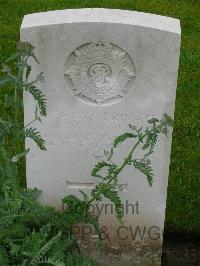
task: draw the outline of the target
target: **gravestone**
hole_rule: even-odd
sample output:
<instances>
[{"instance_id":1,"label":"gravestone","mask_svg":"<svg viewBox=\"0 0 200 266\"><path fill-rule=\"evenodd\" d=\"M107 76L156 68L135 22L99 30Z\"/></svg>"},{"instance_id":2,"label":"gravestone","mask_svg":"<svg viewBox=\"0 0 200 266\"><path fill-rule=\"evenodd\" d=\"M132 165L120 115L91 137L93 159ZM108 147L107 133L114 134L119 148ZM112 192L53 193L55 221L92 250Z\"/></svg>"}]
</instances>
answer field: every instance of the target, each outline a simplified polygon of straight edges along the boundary
<instances>
[{"instance_id":1,"label":"gravestone","mask_svg":"<svg viewBox=\"0 0 200 266\"><path fill-rule=\"evenodd\" d=\"M114 138L128 130L128 124L139 126L145 126L148 119L152 117L160 117L164 112L173 117L175 102L180 44L180 27L179 20L156 15L137 12L107 9L72 9L66 10L32 14L25 16L21 28L21 41L28 42L35 46L35 53L41 64L32 63L34 76L42 70L44 74L44 81L39 84L47 98L48 106L48 114L41 124L37 122L34 126L39 130L46 141L47 152L40 151L31 140L27 140L26 145L32 149L27 156L27 187L37 187L43 191L40 199L42 203L52 205L59 209L61 205L61 199L67 194L72 194L80 197L79 188L89 194L97 181L91 177L90 171L96 163L103 159L104 150L110 148ZM152 157L152 166L154 170L155 178L151 188L145 177L131 167L122 172L119 178L121 189L120 195L124 206L124 222L123 226L119 224L112 210L112 206L105 200L94 207L100 214L99 222L106 230L110 245L116 245L120 244L130 246L136 243L143 245L149 245L160 250L162 245L162 234L164 223L171 144L171 130L168 137L160 136ZM34 109L33 101L30 95L24 94L24 106L25 124L31 120ZM122 145L118 160L122 159L130 147L129 143Z\"/></svg>"}]
</instances>

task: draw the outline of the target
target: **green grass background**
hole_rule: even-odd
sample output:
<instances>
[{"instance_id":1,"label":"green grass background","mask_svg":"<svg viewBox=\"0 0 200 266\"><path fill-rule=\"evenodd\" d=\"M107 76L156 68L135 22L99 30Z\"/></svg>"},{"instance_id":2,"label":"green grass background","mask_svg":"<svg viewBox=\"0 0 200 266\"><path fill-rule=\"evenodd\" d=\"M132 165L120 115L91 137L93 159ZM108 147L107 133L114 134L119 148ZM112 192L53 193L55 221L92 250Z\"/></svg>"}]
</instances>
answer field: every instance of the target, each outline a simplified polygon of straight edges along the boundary
<instances>
[{"instance_id":1,"label":"green grass background","mask_svg":"<svg viewBox=\"0 0 200 266\"><path fill-rule=\"evenodd\" d=\"M0 64L13 52L19 40L19 30L24 15L31 13L50 10L72 8L97 7L125 9L153 13L177 18L181 20L182 36L182 41L179 74L176 103L175 116L175 123L174 127L170 169L167 204L166 219L165 227L168 232L191 233L196 235L200 235L200 135L200 44L199 36L200 28L200 0L98 0L0 0ZM24 166L22 163L21 170L22 177L25 178Z\"/></svg>"}]
</instances>

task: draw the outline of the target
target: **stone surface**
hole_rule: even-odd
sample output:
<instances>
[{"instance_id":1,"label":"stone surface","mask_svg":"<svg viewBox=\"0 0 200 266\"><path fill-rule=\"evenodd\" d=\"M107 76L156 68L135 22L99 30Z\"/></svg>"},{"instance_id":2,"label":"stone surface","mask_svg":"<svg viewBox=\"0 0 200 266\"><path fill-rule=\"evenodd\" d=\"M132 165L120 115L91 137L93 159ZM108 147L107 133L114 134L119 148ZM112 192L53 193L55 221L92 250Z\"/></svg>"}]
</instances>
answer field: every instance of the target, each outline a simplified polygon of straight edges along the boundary
<instances>
[{"instance_id":1,"label":"stone surface","mask_svg":"<svg viewBox=\"0 0 200 266\"><path fill-rule=\"evenodd\" d=\"M72 84L71 83L72 90L76 96L78 96L84 100L94 103L99 104L112 102L119 99L123 98L127 91L127 87L129 80L135 77L135 73L133 63L127 53L118 47L112 44L105 40L101 39L97 39L97 40L88 44L82 46L78 48L73 52L67 61L65 68L66 69L65 73L66 81L71 80ZM69 59L72 57L72 60ZM67 85L70 87L70 84Z\"/></svg>"},{"instance_id":2,"label":"stone surface","mask_svg":"<svg viewBox=\"0 0 200 266\"><path fill-rule=\"evenodd\" d=\"M138 126L145 125L149 117L160 117L164 112L173 117L174 112L180 43L180 25L178 20L171 18L137 12L106 9L80 9L78 10L64 10L33 14L25 16L21 28L21 40L29 42L36 47L35 52L41 64L37 65L33 63L33 75L43 70L45 79L40 85L48 100L48 115L41 124L37 123L35 125L47 141L47 152L40 151L31 140L27 140L26 145L32 149L27 156L27 181L28 187L37 187L43 191L40 201L60 208L62 197L67 194L80 195L79 188L89 193L97 181L91 177L90 172L97 161L102 160L104 149L109 149L114 138L128 130L128 123ZM155 178L151 188L145 177L131 167L126 169L120 176L120 183L122 187L121 198L125 205L125 222L122 228L112 213L111 207L106 200L98 206L101 211L100 220L101 224L105 226L111 244L131 245L136 241L149 244L160 249L162 242L162 232L164 224L171 143L171 131L168 138L160 137L152 158L152 166L154 170ZM31 120L34 106L31 96L24 94L25 118L25 123ZM129 148L130 143L121 146L117 160L121 161ZM144 237L139 236L139 230L144 233Z\"/></svg>"}]
</instances>

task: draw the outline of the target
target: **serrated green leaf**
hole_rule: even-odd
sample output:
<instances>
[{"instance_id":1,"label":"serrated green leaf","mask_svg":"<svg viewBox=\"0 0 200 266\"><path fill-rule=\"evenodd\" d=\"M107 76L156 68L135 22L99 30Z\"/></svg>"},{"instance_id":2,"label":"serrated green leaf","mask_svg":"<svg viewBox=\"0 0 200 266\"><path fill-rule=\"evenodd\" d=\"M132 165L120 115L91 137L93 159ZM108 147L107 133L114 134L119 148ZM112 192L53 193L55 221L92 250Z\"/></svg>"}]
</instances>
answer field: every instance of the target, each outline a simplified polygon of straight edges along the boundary
<instances>
[{"instance_id":1,"label":"serrated green leaf","mask_svg":"<svg viewBox=\"0 0 200 266\"><path fill-rule=\"evenodd\" d=\"M55 243L57 242L61 235L61 232L58 232L58 234L50 239L46 244L41 247L41 248L37 253L32 259L30 262L30 265L36 265L41 261L44 256Z\"/></svg>"},{"instance_id":2,"label":"serrated green leaf","mask_svg":"<svg viewBox=\"0 0 200 266\"><path fill-rule=\"evenodd\" d=\"M118 193L118 191L119 190L115 189L115 185L113 188L113 184L104 183L103 185L102 183L101 189L103 196L107 198L114 204L115 208L116 216L120 219L122 218L123 214L122 208L123 206L122 202Z\"/></svg>"},{"instance_id":3,"label":"serrated green leaf","mask_svg":"<svg viewBox=\"0 0 200 266\"><path fill-rule=\"evenodd\" d=\"M131 126L133 125L129 124L129 128L133 130L136 130L136 126Z\"/></svg>"},{"instance_id":4,"label":"serrated green leaf","mask_svg":"<svg viewBox=\"0 0 200 266\"><path fill-rule=\"evenodd\" d=\"M147 177L148 182L150 186L152 186L154 174L153 176L153 170L150 165L145 163L145 162L142 161L132 160L132 164L134 165L135 169L139 170L142 173Z\"/></svg>"},{"instance_id":5,"label":"serrated green leaf","mask_svg":"<svg viewBox=\"0 0 200 266\"><path fill-rule=\"evenodd\" d=\"M88 200L88 196L84 191L80 190L79 191L83 196L84 200L87 201Z\"/></svg>"},{"instance_id":6,"label":"serrated green leaf","mask_svg":"<svg viewBox=\"0 0 200 266\"><path fill-rule=\"evenodd\" d=\"M26 81L27 81L29 76L32 69L32 67L28 65L27 64L26 71Z\"/></svg>"},{"instance_id":7,"label":"serrated green leaf","mask_svg":"<svg viewBox=\"0 0 200 266\"><path fill-rule=\"evenodd\" d=\"M173 127L173 120L170 116L165 113L164 114L163 116L167 125Z\"/></svg>"},{"instance_id":8,"label":"serrated green leaf","mask_svg":"<svg viewBox=\"0 0 200 266\"><path fill-rule=\"evenodd\" d=\"M20 55L27 56L32 56L32 53L35 48L35 47L28 42L19 42L17 48L17 50Z\"/></svg>"},{"instance_id":9,"label":"serrated green leaf","mask_svg":"<svg viewBox=\"0 0 200 266\"><path fill-rule=\"evenodd\" d=\"M132 138L130 139L135 138L138 136L132 133L125 133L121 135L117 137L116 137L113 143L113 147L116 148L119 144L123 142L129 138Z\"/></svg>"},{"instance_id":10,"label":"serrated green leaf","mask_svg":"<svg viewBox=\"0 0 200 266\"><path fill-rule=\"evenodd\" d=\"M110 151L111 152L104 150L104 154L107 158L108 161L110 161L112 157L113 153L113 146Z\"/></svg>"},{"instance_id":11,"label":"serrated green leaf","mask_svg":"<svg viewBox=\"0 0 200 266\"><path fill-rule=\"evenodd\" d=\"M160 121L156 118L153 118L147 121L149 124L155 123Z\"/></svg>"},{"instance_id":12,"label":"serrated green leaf","mask_svg":"<svg viewBox=\"0 0 200 266\"><path fill-rule=\"evenodd\" d=\"M25 133L25 137L28 137L34 140L35 142L41 150L46 150L45 144L45 140L41 137L40 133L34 128L27 128L29 129L25 129L24 135Z\"/></svg>"},{"instance_id":13,"label":"serrated green leaf","mask_svg":"<svg viewBox=\"0 0 200 266\"><path fill-rule=\"evenodd\" d=\"M40 63L36 56L34 56L36 55L32 53L31 55L35 61L39 64L40 64Z\"/></svg>"},{"instance_id":14,"label":"serrated green leaf","mask_svg":"<svg viewBox=\"0 0 200 266\"><path fill-rule=\"evenodd\" d=\"M91 172L91 175L95 177L100 177L103 178L99 175L97 175L98 172L105 167L107 167L111 165L104 161L100 161L102 162L98 162L94 167Z\"/></svg>"},{"instance_id":15,"label":"serrated green leaf","mask_svg":"<svg viewBox=\"0 0 200 266\"><path fill-rule=\"evenodd\" d=\"M50 258L46 258L40 262L43 264L47 264L55 266L65 266L65 264L60 260L54 258L48 257Z\"/></svg>"},{"instance_id":16,"label":"serrated green leaf","mask_svg":"<svg viewBox=\"0 0 200 266\"><path fill-rule=\"evenodd\" d=\"M148 131L147 134L145 141L145 143L142 148L143 150L149 148L149 146L151 150L152 150L156 143L158 139L158 135L156 131Z\"/></svg>"},{"instance_id":17,"label":"serrated green leaf","mask_svg":"<svg viewBox=\"0 0 200 266\"><path fill-rule=\"evenodd\" d=\"M32 85L27 87L28 90L32 95L37 102L40 110L40 114L43 116L46 116L47 113L46 108L47 108L46 99L43 93L39 89Z\"/></svg>"}]
</instances>

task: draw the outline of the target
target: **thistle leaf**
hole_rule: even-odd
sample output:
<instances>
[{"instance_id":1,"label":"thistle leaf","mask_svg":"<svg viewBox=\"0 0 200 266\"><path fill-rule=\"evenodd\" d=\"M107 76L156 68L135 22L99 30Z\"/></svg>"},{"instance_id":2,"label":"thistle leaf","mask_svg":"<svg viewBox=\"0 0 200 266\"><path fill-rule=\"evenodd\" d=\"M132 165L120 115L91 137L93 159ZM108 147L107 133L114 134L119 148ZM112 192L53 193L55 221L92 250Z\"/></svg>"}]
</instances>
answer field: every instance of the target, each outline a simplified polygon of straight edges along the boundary
<instances>
[{"instance_id":1,"label":"thistle leaf","mask_svg":"<svg viewBox=\"0 0 200 266\"><path fill-rule=\"evenodd\" d=\"M43 139L38 131L34 128L27 128L29 129L25 129L25 137L28 137L34 140L35 142L41 150L46 150L45 143L44 139Z\"/></svg>"},{"instance_id":2,"label":"thistle leaf","mask_svg":"<svg viewBox=\"0 0 200 266\"><path fill-rule=\"evenodd\" d=\"M125 133L121 135L116 138L115 139L113 143L113 147L116 148L117 146L118 145L126 140L126 139L131 138L135 138L138 136L132 133Z\"/></svg>"},{"instance_id":3,"label":"thistle leaf","mask_svg":"<svg viewBox=\"0 0 200 266\"><path fill-rule=\"evenodd\" d=\"M40 110L40 114L43 116L46 116L47 112L46 111L47 106L46 101L46 99L42 92L37 88L34 86L32 85L27 87L28 90L32 95L37 102Z\"/></svg>"},{"instance_id":4,"label":"thistle leaf","mask_svg":"<svg viewBox=\"0 0 200 266\"><path fill-rule=\"evenodd\" d=\"M84 200L87 201L88 200L88 196L87 195L84 191L80 190L79 191L83 196Z\"/></svg>"},{"instance_id":5,"label":"thistle leaf","mask_svg":"<svg viewBox=\"0 0 200 266\"><path fill-rule=\"evenodd\" d=\"M123 208L122 210L123 205L117 190L113 184L108 184L103 183L101 188L102 194L107 198L114 204L115 208L116 215L119 220L122 218L123 214Z\"/></svg>"},{"instance_id":6,"label":"thistle leaf","mask_svg":"<svg viewBox=\"0 0 200 266\"><path fill-rule=\"evenodd\" d=\"M45 258L45 259L41 261L41 263L46 265L47 264L53 265L54 266L65 266L65 264L60 260L58 260L54 258L49 257L51 258Z\"/></svg>"},{"instance_id":7,"label":"thistle leaf","mask_svg":"<svg viewBox=\"0 0 200 266\"><path fill-rule=\"evenodd\" d=\"M173 127L173 120L170 116L165 113L164 114L163 116L167 125Z\"/></svg>"},{"instance_id":8,"label":"thistle leaf","mask_svg":"<svg viewBox=\"0 0 200 266\"><path fill-rule=\"evenodd\" d=\"M49 250L59 239L61 235L61 232L60 232L55 236L53 237L43 246L42 247L32 259L30 262L30 265L37 265L41 261L44 256Z\"/></svg>"},{"instance_id":9,"label":"thistle leaf","mask_svg":"<svg viewBox=\"0 0 200 266\"><path fill-rule=\"evenodd\" d=\"M26 71L26 81L27 81L29 76L32 69L32 67L28 65L27 64Z\"/></svg>"},{"instance_id":10,"label":"thistle leaf","mask_svg":"<svg viewBox=\"0 0 200 266\"><path fill-rule=\"evenodd\" d=\"M139 170L142 173L147 177L147 180L150 186L152 186L153 180L154 174L153 176L153 171L150 165L145 163L145 162L142 161L132 160L132 164L134 165L135 169Z\"/></svg>"},{"instance_id":11,"label":"thistle leaf","mask_svg":"<svg viewBox=\"0 0 200 266\"><path fill-rule=\"evenodd\" d=\"M153 118L147 121L149 124L155 123L160 121L156 118Z\"/></svg>"},{"instance_id":12,"label":"thistle leaf","mask_svg":"<svg viewBox=\"0 0 200 266\"><path fill-rule=\"evenodd\" d=\"M156 131L147 131L147 134L145 143L142 148L143 150L149 148L150 146L150 150L153 150L153 148L155 145L158 139L158 135Z\"/></svg>"},{"instance_id":13,"label":"thistle leaf","mask_svg":"<svg viewBox=\"0 0 200 266\"><path fill-rule=\"evenodd\" d=\"M96 175L97 177L97 173L103 168L109 165L109 164L104 161L100 161L102 162L99 162L96 164L91 172L91 175L95 177Z\"/></svg>"},{"instance_id":14,"label":"thistle leaf","mask_svg":"<svg viewBox=\"0 0 200 266\"><path fill-rule=\"evenodd\" d=\"M113 153L113 146L110 151L110 152L106 150L104 150L104 154L107 158L107 161L110 161L112 157Z\"/></svg>"},{"instance_id":15,"label":"thistle leaf","mask_svg":"<svg viewBox=\"0 0 200 266\"><path fill-rule=\"evenodd\" d=\"M17 49L18 53L23 56L32 56L32 53L35 47L28 42L19 42Z\"/></svg>"}]
</instances>

